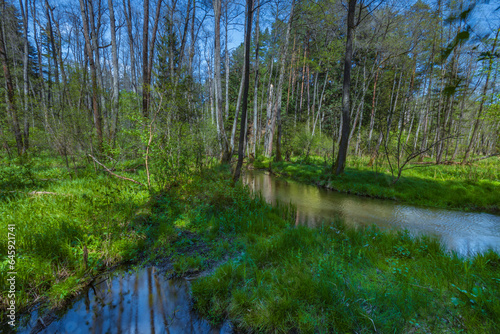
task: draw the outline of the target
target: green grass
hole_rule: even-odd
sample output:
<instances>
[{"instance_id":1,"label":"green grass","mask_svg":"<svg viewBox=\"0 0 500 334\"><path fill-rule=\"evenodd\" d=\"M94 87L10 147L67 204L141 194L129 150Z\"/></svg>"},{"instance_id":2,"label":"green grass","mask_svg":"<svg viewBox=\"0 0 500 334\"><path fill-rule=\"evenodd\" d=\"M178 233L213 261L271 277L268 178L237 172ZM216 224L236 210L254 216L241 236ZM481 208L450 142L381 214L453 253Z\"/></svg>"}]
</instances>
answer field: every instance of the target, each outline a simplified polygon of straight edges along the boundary
<instances>
[{"instance_id":1,"label":"green grass","mask_svg":"<svg viewBox=\"0 0 500 334\"><path fill-rule=\"evenodd\" d=\"M292 212L270 207L260 198L250 196L242 185L232 186L227 166L190 176L183 183L173 187L166 193L151 192L130 182L120 180L102 172L96 173L91 166L78 170L78 177L56 163L52 157L33 159L29 165L22 165L15 161L4 160L0 167L1 177L4 187L0 193L1 228L6 234L9 224L15 224L16 256L16 306L19 313L35 302L45 301L48 308L62 305L77 293L94 277L104 270L121 264L136 265L155 265L164 270L171 276L183 276L198 273L226 260L243 249L243 241L236 236L242 233L264 235L275 232L287 224L285 218ZM7 275L10 260L7 256L8 244L6 237L0 240L0 287L1 291L0 319L4 318L7 305ZM135 174L120 173L145 183L144 171L140 170ZM128 168L120 165L118 169Z\"/></svg>"},{"instance_id":2,"label":"green grass","mask_svg":"<svg viewBox=\"0 0 500 334\"><path fill-rule=\"evenodd\" d=\"M96 174L91 168L78 171L81 176L75 177L64 168L56 166L53 159L37 159L24 166L4 160L0 168L0 181L2 185L0 196L1 230L6 236L9 223L15 225L16 265L16 305L19 311L36 301L48 299L57 304L72 296L95 275L103 269L124 261L131 260L138 255L149 226L134 218L140 209L147 209L146 204L149 198L149 192L129 182L112 179L102 173ZM5 309L6 276L9 263L7 238L0 238L0 288L2 292L1 311ZM87 251L87 262L84 261L85 247Z\"/></svg>"},{"instance_id":3,"label":"green grass","mask_svg":"<svg viewBox=\"0 0 500 334\"><path fill-rule=\"evenodd\" d=\"M307 183L311 183L339 191L360 195L395 200L411 204L452 209L493 212L500 212L500 160L495 158L478 162L471 165L422 165L413 165L411 169L405 170L400 180L394 185L390 171L386 165L367 167L368 159L353 157L347 161L345 173L337 176L331 174L331 166L325 164L322 159L312 157L306 162L296 160L289 162L272 163L272 169L276 174ZM254 163L255 168L268 168L272 160L258 157Z\"/></svg>"},{"instance_id":4,"label":"green grass","mask_svg":"<svg viewBox=\"0 0 500 334\"><path fill-rule=\"evenodd\" d=\"M500 330L499 278L500 272L500 256L492 252L469 259L462 259L444 252L438 242L427 238L413 239L406 233L384 233L375 228L360 230L347 229L340 221L317 229L299 228L285 228L271 236L253 238L242 256L223 265L212 275L193 282L193 293L197 310L215 324L228 317L238 328L252 332L279 333L343 333L347 332L366 333L376 331L383 333L454 332L492 333Z\"/></svg>"}]
</instances>

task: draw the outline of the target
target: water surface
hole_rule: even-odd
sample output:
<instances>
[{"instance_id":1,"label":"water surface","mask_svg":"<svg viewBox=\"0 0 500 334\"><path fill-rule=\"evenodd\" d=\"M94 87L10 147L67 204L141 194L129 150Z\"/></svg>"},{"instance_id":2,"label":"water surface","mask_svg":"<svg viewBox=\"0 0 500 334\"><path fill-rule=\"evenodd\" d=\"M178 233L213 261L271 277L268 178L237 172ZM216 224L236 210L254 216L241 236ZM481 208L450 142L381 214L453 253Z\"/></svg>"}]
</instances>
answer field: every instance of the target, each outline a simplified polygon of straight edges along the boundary
<instances>
[{"instance_id":1,"label":"water surface","mask_svg":"<svg viewBox=\"0 0 500 334\"><path fill-rule=\"evenodd\" d=\"M69 307L58 315L58 319L47 325L46 329L41 328L36 312L31 313L30 324L18 332L23 333L35 332L48 334L59 333L77 334L92 333L128 333L140 334L153 333L157 334L166 333L174 334L205 333L231 333L229 323L224 324L221 328L212 328L208 322L200 317L191 310L189 282L183 279L173 280L166 280L162 274L158 274L155 268L151 267L136 272L114 273L100 277L92 287L87 290Z\"/></svg>"},{"instance_id":2,"label":"water surface","mask_svg":"<svg viewBox=\"0 0 500 334\"><path fill-rule=\"evenodd\" d=\"M425 234L439 237L448 250L453 250L462 255L468 255L492 249L500 253L500 216L486 213L472 213L432 208L418 207L387 200L374 199L327 190L315 186L282 180L264 172L256 171L248 171L243 177L244 182L248 185L251 190L260 192L267 202L273 203L277 201L284 203L293 203L297 208L296 224L304 224L311 227L330 222L339 216L347 225L355 227L360 226L369 226L374 224L383 229L407 229L413 234Z\"/></svg>"}]
</instances>

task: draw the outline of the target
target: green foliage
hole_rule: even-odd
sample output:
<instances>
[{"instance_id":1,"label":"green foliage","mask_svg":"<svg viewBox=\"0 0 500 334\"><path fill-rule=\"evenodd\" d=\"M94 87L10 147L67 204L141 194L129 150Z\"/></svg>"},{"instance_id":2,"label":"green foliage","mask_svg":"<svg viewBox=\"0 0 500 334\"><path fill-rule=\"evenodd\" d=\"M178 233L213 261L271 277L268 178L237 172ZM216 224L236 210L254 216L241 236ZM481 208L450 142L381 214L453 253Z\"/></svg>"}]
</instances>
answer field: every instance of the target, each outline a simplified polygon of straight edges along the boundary
<instances>
[{"instance_id":1,"label":"green foliage","mask_svg":"<svg viewBox=\"0 0 500 334\"><path fill-rule=\"evenodd\" d=\"M21 164L17 162L11 162L7 160L3 160L6 161L0 165L0 189L2 189L2 193L0 196L5 195L5 192L14 191L18 189L22 189L29 188L35 185L35 181L32 170L30 164Z\"/></svg>"},{"instance_id":2,"label":"green foliage","mask_svg":"<svg viewBox=\"0 0 500 334\"><path fill-rule=\"evenodd\" d=\"M87 277L95 274L104 268L118 262L132 259L136 256L148 227L132 220L139 208L145 204L149 196L146 191L129 182L110 180L108 176L82 173L81 177L69 179L67 170L53 166L55 159L32 159L30 165L20 166L13 163L0 165L3 175L8 175L12 189L16 189L15 197L0 197L1 228L6 231L8 224L15 224L17 305L20 311L40 296L44 296L57 303L74 295L86 281ZM0 240L0 266L5 269L7 265L7 237ZM2 296L8 290L5 285L7 269L0 272ZM48 177L55 179L49 183L41 180ZM38 193L29 193L35 185Z\"/></svg>"}]
</instances>

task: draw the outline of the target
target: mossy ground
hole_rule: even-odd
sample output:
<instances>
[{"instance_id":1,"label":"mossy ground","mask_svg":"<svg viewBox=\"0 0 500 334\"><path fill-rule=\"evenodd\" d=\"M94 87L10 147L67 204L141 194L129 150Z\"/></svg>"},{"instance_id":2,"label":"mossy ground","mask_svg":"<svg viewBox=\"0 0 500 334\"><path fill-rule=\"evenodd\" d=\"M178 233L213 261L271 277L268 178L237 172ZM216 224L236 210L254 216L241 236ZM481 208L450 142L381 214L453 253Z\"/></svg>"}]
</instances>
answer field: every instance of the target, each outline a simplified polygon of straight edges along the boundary
<instances>
[{"instance_id":1,"label":"mossy ground","mask_svg":"<svg viewBox=\"0 0 500 334\"><path fill-rule=\"evenodd\" d=\"M411 169L403 171L403 176L394 184L389 167L385 164L368 167L368 158L351 157L347 162L345 173L338 176L331 174L331 163L327 165L323 159L316 157L309 157L308 161L303 161L298 158L288 162L273 162L263 157L258 157L254 162L254 168L269 168L270 164L273 172L278 175L348 193L379 198L395 200L410 204L469 211L480 211L496 213L500 213L500 158L493 158L466 165L410 165Z\"/></svg>"}]
</instances>

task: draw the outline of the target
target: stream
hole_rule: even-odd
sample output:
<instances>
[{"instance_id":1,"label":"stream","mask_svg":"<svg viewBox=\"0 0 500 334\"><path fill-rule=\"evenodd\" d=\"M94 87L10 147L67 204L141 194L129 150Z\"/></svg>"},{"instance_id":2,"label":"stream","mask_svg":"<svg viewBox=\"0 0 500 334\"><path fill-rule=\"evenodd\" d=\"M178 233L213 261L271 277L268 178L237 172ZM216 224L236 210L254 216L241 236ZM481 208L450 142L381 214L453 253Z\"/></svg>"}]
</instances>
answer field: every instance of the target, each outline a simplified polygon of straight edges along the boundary
<instances>
[{"instance_id":1,"label":"stream","mask_svg":"<svg viewBox=\"0 0 500 334\"><path fill-rule=\"evenodd\" d=\"M434 208L420 207L404 204L389 200L382 200L342 193L321 188L314 186L281 179L261 171L247 171L243 176L244 181L252 191L259 191L265 200L270 203L292 203L297 209L296 224L302 224L313 227L330 222L337 217L343 219L347 225L354 227L376 225L382 229L408 230L412 235L429 235L438 237L446 248L456 252L462 256L468 256L491 249L500 252L500 216L486 213L463 212Z\"/></svg>"}]
</instances>

